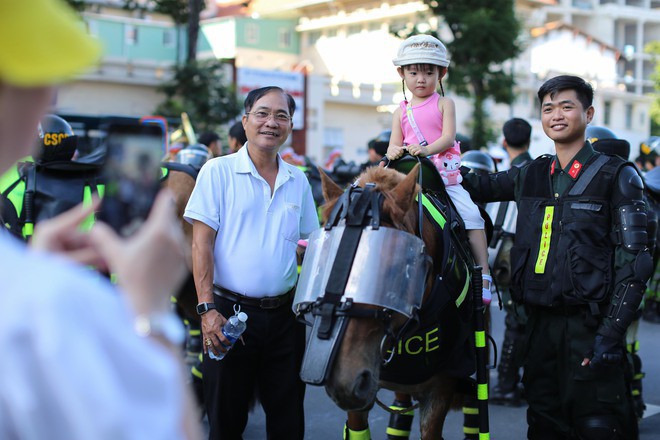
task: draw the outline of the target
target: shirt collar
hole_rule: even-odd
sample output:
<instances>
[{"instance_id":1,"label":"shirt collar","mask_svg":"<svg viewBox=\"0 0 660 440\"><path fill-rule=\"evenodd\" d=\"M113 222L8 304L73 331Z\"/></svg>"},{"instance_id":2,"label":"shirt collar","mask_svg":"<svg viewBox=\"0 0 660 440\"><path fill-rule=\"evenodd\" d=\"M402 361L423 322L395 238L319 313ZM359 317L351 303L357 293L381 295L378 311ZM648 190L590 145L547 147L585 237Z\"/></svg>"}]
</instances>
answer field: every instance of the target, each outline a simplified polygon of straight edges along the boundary
<instances>
[{"instance_id":1,"label":"shirt collar","mask_svg":"<svg viewBox=\"0 0 660 440\"><path fill-rule=\"evenodd\" d=\"M585 164L595 152L591 144L585 140L585 144L564 169L563 171L574 180L578 178ZM556 155L555 154L551 166L551 174L554 174L555 169L559 167L559 163Z\"/></svg>"},{"instance_id":2,"label":"shirt collar","mask_svg":"<svg viewBox=\"0 0 660 440\"><path fill-rule=\"evenodd\" d=\"M234 171L237 173L246 174L252 174L255 176L259 175L254 164L251 159L248 153L248 141L236 154L237 156L237 160ZM286 178L294 178L295 176L290 169L290 165L283 161L279 153L277 154L278 168L278 174L277 179Z\"/></svg>"}]
</instances>

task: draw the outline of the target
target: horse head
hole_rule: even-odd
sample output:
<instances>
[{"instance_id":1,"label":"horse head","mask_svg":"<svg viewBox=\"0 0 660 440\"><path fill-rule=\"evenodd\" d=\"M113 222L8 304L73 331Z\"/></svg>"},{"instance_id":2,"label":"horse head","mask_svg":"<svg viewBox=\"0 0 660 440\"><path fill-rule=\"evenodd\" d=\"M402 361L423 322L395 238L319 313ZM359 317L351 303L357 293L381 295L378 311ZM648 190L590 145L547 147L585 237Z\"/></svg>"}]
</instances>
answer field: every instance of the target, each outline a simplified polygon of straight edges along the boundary
<instances>
[{"instance_id":1,"label":"horse head","mask_svg":"<svg viewBox=\"0 0 660 440\"><path fill-rule=\"evenodd\" d=\"M422 227L423 240L417 237L420 233L417 197L420 189L417 184L419 169L418 165L406 175L392 169L373 167L360 174L355 184L345 191L321 171L323 193L327 202L322 209L325 227L315 237L310 237L310 251L312 243L324 249L305 256L294 310L302 302L316 316L301 375L309 383L324 384L328 394L340 408L351 411L369 409L373 405L379 385L380 366L392 355L392 348L406 326L413 323L424 296L428 294L428 280L432 276L430 256L435 256L440 247L432 227ZM303 302L305 294L312 302ZM329 256L334 259L331 265L327 261Z\"/></svg>"}]
</instances>

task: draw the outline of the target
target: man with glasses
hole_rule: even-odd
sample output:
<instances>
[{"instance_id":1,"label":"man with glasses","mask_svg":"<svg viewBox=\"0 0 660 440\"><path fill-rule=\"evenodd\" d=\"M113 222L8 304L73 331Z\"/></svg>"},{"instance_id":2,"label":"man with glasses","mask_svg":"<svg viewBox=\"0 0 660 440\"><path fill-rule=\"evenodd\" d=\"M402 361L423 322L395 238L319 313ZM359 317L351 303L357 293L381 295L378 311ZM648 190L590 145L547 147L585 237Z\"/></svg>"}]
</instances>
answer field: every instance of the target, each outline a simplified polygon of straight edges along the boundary
<instances>
[{"instance_id":1,"label":"man with glasses","mask_svg":"<svg viewBox=\"0 0 660 440\"><path fill-rule=\"evenodd\" d=\"M198 294L205 354L202 367L205 402L212 439L240 439L247 423L248 413L256 391L266 415L267 430L269 439L302 439L304 435L303 403L305 387L299 376L305 341L305 325L296 322L291 306L297 275L297 242L319 227L310 185L303 172L283 161L277 152L291 132L295 104L291 96L278 87L264 87L250 92L245 101L245 114L242 119L248 142L237 153L210 160L201 170L184 215L193 225L193 273ZM207 354L226 352L230 344L220 329L239 308L248 315L247 330L221 361L212 360Z\"/></svg>"}]
</instances>

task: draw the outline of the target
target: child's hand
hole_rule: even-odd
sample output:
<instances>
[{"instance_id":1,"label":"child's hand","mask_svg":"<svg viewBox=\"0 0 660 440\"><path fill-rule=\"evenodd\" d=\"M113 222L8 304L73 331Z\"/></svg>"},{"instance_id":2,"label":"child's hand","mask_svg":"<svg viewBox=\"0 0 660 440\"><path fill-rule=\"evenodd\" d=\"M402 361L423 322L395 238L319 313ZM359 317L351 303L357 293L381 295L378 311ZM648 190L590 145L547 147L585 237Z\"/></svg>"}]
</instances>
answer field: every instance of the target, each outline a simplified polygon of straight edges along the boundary
<instances>
[{"instance_id":1,"label":"child's hand","mask_svg":"<svg viewBox=\"0 0 660 440\"><path fill-rule=\"evenodd\" d=\"M404 155L406 148L401 146L390 145L387 150L386 157L390 160L395 160L399 158Z\"/></svg>"},{"instance_id":2,"label":"child's hand","mask_svg":"<svg viewBox=\"0 0 660 440\"><path fill-rule=\"evenodd\" d=\"M421 156L425 157L429 155L430 153L428 148L429 147L416 144L414 145L409 145L407 148L410 155L417 156Z\"/></svg>"}]
</instances>

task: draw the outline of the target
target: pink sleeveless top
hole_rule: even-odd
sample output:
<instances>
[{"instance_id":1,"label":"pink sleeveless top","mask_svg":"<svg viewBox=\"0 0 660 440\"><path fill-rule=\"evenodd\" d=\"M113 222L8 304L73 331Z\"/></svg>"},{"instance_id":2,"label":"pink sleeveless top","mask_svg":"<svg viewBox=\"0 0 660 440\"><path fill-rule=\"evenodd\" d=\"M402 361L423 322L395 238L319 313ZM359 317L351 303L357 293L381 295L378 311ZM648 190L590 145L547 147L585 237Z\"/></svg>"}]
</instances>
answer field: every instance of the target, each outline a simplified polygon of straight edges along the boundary
<instances>
[{"instance_id":1,"label":"pink sleeveless top","mask_svg":"<svg viewBox=\"0 0 660 440\"><path fill-rule=\"evenodd\" d=\"M416 125L426 141L430 144L442 136L443 116L438 107L439 94L436 92L421 104L412 107L413 114ZM445 185L453 185L458 184L463 180L459 170L461 162L460 157L460 144L454 140L454 145L450 148L440 154L429 156L429 158L435 165L443 179ZM403 135L403 144L407 145L420 143L408 119L406 111L407 101L401 101L400 106L402 111L401 120L401 127Z\"/></svg>"}]
</instances>

